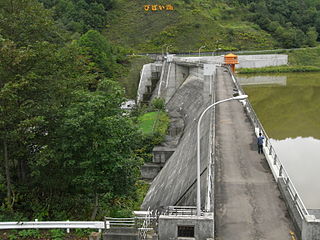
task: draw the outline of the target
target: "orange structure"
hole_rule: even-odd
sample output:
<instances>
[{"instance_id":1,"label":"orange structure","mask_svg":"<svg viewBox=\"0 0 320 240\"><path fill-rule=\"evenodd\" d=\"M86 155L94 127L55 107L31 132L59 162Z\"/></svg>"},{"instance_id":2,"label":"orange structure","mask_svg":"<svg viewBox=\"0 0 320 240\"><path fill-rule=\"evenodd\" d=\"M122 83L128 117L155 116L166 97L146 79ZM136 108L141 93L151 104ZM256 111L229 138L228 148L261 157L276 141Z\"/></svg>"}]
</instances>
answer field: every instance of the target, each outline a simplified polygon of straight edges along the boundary
<instances>
[{"instance_id":1,"label":"orange structure","mask_svg":"<svg viewBox=\"0 0 320 240\"><path fill-rule=\"evenodd\" d=\"M235 72L235 64L239 64L238 60L238 56L231 53L229 54L228 54L224 56L224 60L225 64L231 65L230 66L232 71Z\"/></svg>"}]
</instances>

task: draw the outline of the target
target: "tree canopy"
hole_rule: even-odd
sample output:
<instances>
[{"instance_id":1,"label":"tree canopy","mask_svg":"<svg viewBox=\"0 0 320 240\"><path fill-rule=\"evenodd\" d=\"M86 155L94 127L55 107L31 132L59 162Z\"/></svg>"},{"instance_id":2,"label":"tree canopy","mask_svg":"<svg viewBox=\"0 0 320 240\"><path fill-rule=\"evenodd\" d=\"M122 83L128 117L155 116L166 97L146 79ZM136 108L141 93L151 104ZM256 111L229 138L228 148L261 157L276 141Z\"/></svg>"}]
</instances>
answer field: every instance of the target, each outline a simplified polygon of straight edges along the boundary
<instances>
[{"instance_id":1,"label":"tree canopy","mask_svg":"<svg viewBox=\"0 0 320 240\"><path fill-rule=\"evenodd\" d=\"M289 48L294 48L304 46L315 46L320 32L320 5L318 1L310 0L301 1L295 0L272 0L268 1L260 0L244 0L246 1L239 0L239 2L247 5L251 13L249 19L259 25L263 29L271 33L279 42L283 46Z\"/></svg>"},{"instance_id":2,"label":"tree canopy","mask_svg":"<svg viewBox=\"0 0 320 240\"><path fill-rule=\"evenodd\" d=\"M44 8L42 4L34 0L1 0L0 41L0 158L2 168L0 168L0 199L3 204L0 208L0 219L17 220L17 216L47 220L57 219L94 218L105 214L118 198L135 198L135 183L139 176L140 159L136 153L140 139L140 135L132 120L123 114L120 106L124 99L124 91L114 79L115 70L122 67L119 59L125 58L124 54L116 47L109 43L97 31L90 31L82 35L79 40L71 43L66 41L65 32L60 29L52 11ZM98 4L108 6L94 1L82 1L83 4ZM45 4L51 4L48 0Z\"/></svg>"}]
</instances>

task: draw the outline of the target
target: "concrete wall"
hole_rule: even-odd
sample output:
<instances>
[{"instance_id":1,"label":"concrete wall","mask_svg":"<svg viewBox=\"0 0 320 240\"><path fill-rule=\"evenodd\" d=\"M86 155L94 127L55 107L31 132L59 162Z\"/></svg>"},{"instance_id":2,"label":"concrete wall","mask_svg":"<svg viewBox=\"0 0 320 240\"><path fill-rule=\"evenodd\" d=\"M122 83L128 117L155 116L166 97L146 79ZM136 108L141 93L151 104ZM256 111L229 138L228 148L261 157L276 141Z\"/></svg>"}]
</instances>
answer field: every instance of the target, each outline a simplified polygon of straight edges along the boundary
<instances>
[{"instance_id":1,"label":"concrete wall","mask_svg":"<svg viewBox=\"0 0 320 240\"><path fill-rule=\"evenodd\" d=\"M195 205L196 199L194 193L187 194L194 183L196 178L196 130L197 120L200 114L210 102L212 98L203 95L203 74L201 78L196 76L201 76L200 71L192 68L189 71L189 76L175 93L167 104L167 109L169 112L178 111L183 118L185 124L184 128L184 132L181 138L180 142L175 151L151 185L142 205L143 210L149 208L156 209L163 206L167 206L179 204L184 205ZM201 177L202 188L201 191L202 196L206 196L206 168L208 164L209 153L208 149L209 145L209 133L208 129L210 125L210 114L207 114L202 121L201 136L202 155L201 156L201 172L204 172ZM181 197L186 194L189 196L181 201ZM204 206L205 199L202 197L202 206Z\"/></svg>"},{"instance_id":2,"label":"concrete wall","mask_svg":"<svg viewBox=\"0 0 320 240\"><path fill-rule=\"evenodd\" d=\"M277 66L284 65L288 64L288 55L280 54L268 54L264 55L240 55L238 56L239 64L236 65L236 69L239 68L258 68L272 66Z\"/></svg>"},{"instance_id":3,"label":"concrete wall","mask_svg":"<svg viewBox=\"0 0 320 240\"><path fill-rule=\"evenodd\" d=\"M140 79L137 94L137 104L140 104L143 100L143 95L148 92L148 87L152 92L153 88L153 81L157 82L158 81L157 76L160 75L160 74L162 70L162 63L156 62L157 63L153 63L145 64L142 69L140 75Z\"/></svg>"},{"instance_id":4,"label":"concrete wall","mask_svg":"<svg viewBox=\"0 0 320 240\"><path fill-rule=\"evenodd\" d=\"M151 78L151 64L152 63L143 65L143 67L140 74L140 79L137 94L137 104L141 103L141 102L143 99L143 95L146 91L146 87L149 83L151 86L151 83L149 82Z\"/></svg>"},{"instance_id":5,"label":"concrete wall","mask_svg":"<svg viewBox=\"0 0 320 240\"><path fill-rule=\"evenodd\" d=\"M189 68L185 66L181 66L176 64L173 62L169 62L168 71L167 75L165 79L165 84L162 85L162 87L165 91L162 92L162 96L163 98L164 96L166 104L170 100L175 93L178 88L179 88L189 75Z\"/></svg>"},{"instance_id":6,"label":"concrete wall","mask_svg":"<svg viewBox=\"0 0 320 240\"><path fill-rule=\"evenodd\" d=\"M195 234L194 238L184 238L187 239L195 239L200 240L213 239L214 235L213 225L214 227L213 219L213 215L208 213L204 216L199 217L195 216L167 216L163 215L159 217L159 223L158 228L159 240L184 239L182 238L178 238L178 226L195 226L194 233Z\"/></svg>"}]
</instances>

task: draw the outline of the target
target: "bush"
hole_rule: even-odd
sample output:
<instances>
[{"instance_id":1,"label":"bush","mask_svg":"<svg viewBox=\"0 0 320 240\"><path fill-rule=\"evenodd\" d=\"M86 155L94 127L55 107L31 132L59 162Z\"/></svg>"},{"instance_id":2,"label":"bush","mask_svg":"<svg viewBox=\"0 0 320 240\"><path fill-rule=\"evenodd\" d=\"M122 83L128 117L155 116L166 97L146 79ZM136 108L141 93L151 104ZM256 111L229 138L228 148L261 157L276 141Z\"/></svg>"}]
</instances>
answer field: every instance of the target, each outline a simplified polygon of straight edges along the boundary
<instances>
[{"instance_id":1,"label":"bush","mask_svg":"<svg viewBox=\"0 0 320 240\"><path fill-rule=\"evenodd\" d=\"M53 229L49 231L50 235L52 240L64 240L65 232L63 230L59 229Z\"/></svg>"},{"instance_id":2,"label":"bush","mask_svg":"<svg viewBox=\"0 0 320 240\"><path fill-rule=\"evenodd\" d=\"M151 103L151 105L154 110L158 110L158 111L166 109L165 108L165 100L162 98L154 98Z\"/></svg>"},{"instance_id":3,"label":"bush","mask_svg":"<svg viewBox=\"0 0 320 240\"><path fill-rule=\"evenodd\" d=\"M23 230L19 231L18 235L20 235L18 236L22 238L26 238L39 239L41 236L40 231L36 229L31 229L27 230Z\"/></svg>"}]
</instances>

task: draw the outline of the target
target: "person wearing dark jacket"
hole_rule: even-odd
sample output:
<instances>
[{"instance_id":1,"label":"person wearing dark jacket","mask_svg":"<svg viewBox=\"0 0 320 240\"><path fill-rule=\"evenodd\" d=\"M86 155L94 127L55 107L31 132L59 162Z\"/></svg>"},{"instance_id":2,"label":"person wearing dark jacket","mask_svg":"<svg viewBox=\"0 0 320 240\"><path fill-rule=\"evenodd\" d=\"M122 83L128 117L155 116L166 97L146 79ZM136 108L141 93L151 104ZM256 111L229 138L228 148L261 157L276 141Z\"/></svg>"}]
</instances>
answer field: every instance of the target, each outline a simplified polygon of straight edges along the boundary
<instances>
[{"instance_id":1,"label":"person wearing dark jacket","mask_svg":"<svg viewBox=\"0 0 320 240\"><path fill-rule=\"evenodd\" d=\"M259 154L263 154L263 144L264 136L263 138L262 133L259 133L259 137L257 139L258 148L258 152Z\"/></svg>"}]
</instances>

